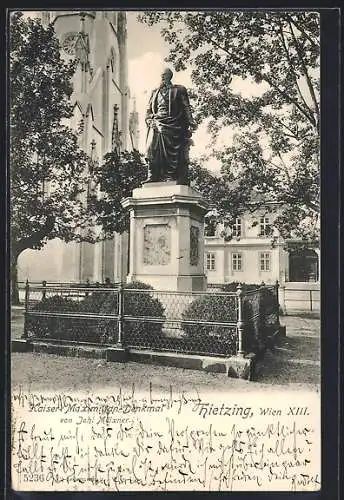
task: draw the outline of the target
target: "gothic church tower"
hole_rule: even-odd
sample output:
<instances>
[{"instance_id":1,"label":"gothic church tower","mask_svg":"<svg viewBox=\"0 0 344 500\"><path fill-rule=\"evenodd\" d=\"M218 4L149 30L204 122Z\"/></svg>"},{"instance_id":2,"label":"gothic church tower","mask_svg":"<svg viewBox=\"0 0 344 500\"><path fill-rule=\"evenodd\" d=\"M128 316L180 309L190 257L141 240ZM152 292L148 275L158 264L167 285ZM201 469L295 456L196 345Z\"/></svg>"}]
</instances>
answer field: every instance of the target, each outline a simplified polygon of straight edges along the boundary
<instances>
[{"instance_id":1,"label":"gothic church tower","mask_svg":"<svg viewBox=\"0 0 344 500\"><path fill-rule=\"evenodd\" d=\"M79 132L79 145L89 155L93 162L101 162L104 155L112 150L131 150L135 145L129 132L129 104L130 94L128 85L127 54L127 30L126 13L121 11L40 11L43 24L53 23L56 34L60 41L63 58L77 60L77 68L73 78L73 93L71 98L75 113L70 121L70 126ZM112 281L125 280L127 269L127 235L114 234L114 239L95 244L71 242L67 244L57 239L50 242L40 251L32 251L24 252L19 263L19 279L74 282L96 281L103 282L107 277Z\"/></svg>"}]
</instances>

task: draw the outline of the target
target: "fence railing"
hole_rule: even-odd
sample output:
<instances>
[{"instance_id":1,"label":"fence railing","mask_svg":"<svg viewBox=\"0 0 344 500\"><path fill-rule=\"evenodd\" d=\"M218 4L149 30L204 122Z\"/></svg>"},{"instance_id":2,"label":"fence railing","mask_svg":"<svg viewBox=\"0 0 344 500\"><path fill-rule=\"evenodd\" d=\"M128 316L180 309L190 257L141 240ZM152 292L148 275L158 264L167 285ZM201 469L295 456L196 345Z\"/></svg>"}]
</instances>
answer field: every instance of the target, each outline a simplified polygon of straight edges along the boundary
<instances>
[{"instance_id":1,"label":"fence railing","mask_svg":"<svg viewBox=\"0 0 344 500\"><path fill-rule=\"evenodd\" d=\"M144 349L216 356L242 356L263 343L279 325L278 284L271 286L262 286L255 290L245 291L240 284L235 292L182 292L154 290L140 283L126 284L119 283L105 287L65 285L33 285L27 282L25 288L25 307L24 338L62 342L83 343L111 346L115 345L130 349Z\"/></svg>"},{"instance_id":2,"label":"fence railing","mask_svg":"<svg viewBox=\"0 0 344 500\"><path fill-rule=\"evenodd\" d=\"M284 297L285 309L290 311L294 310L311 311L320 311L321 295L320 289L294 288L290 288L288 285L288 288L285 288Z\"/></svg>"},{"instance_id":3,"label":"fence railing","mask_svg":"<svg viewBox=\"0 0 344 500\"><path fill-rule=\"evenodd\" d=\"M88 279L84 282L60 282L50 281L44 280L40 281L31 281L30 284L31 288L34 287L42 288L43 291L46 288L57 288L61 289L68 288L68 289L73 288L92 288L100 288L104 287L108 288L111 287L118 286L119 283L115 282L107 282L103 283L97 282L90 282ZM19 297L21 303L23 303L25 299L25 294L26 284L30 281L28 280L26 281L18 281Z\"/></svg>"}]
</instances>

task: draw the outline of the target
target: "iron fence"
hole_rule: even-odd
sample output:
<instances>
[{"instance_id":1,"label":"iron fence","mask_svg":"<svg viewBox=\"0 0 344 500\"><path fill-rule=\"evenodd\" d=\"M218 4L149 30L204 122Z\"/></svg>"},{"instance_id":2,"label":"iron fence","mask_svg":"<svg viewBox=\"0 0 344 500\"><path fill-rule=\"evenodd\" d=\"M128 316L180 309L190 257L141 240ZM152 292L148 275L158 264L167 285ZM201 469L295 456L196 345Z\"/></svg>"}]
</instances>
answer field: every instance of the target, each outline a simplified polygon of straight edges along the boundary
<instances>
[{"instance_id":1,"label":"iron fence","mask_svg":"<svg viewBox=\"0 0 344 500\"><path fill-rule=\"evenodd\" d=\"M45 292L45 290L59 289L66 293L66 289L84 289L96 289L105 287L108 288L120 286L118 282L111 282L109 281L104 283L96 282L90 282L88 279L84 282L57 282L44 280L40 281L18 281L19 299L22 304L25 300L25 292L27 283L31 284L30 285L31 291L31 296L33 292L34 294L33 288L35 288L37 297L41 297Z\"/></svg>"},{"instance_id":2,"label":"iron fence","mask_svg":"<svg viewBox=\"0 0 344 500\"><path fill-rule=\"evenodd\" d=\"M279 323L278 310L278 285L271 287L261 287L255 291L244 292L239 284L237 292L188 292L158 291L140 283L128 284L118 283L110 287L76 286L31 285L27 283L25 289L25 308L24 337L28 339L47 339L58 342L87 343L108 346L118 345L130 349L145 349L193 354L200 354L218 356L244 355L267 336L270 326L275 327Z\"/></svg>"}]
</instances>

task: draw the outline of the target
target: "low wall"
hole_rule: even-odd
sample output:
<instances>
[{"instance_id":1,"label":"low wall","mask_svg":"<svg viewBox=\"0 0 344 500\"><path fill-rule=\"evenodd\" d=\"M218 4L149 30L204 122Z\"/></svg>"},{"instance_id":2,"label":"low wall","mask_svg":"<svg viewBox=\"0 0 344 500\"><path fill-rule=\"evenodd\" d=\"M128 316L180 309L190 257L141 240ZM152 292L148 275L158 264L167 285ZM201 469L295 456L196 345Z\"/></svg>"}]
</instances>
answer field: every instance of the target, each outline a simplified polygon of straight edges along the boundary
<instances>
[{"instance_id":1,"label":"low wall","mask_svg":"<svg viewBox=\"0 0 344 500\"><path fill-rule=\"evenodd\" d=\"M320 284L311 282L310 283L296 282L287 282L285 285L280 287L280 305L286 314L290 314L297 311L306 312L320 312L321 297Z\"/></svg>"},{"instance_id":2,"label":"low wall","mask_svg":"<svg viewBox=\"0 0 344 500\"><path fill-rule=\"evenodd\" d=\"M264 354L264 352L253 353L249 353L243 356L238 356L222 357L165 352L156 350L142 349L124 348L116 346L111 347L94 345L81 345L77 343L73 343L48 341L39 341L19 339L14 339L11 344L12 352L31 352L97 359L103 359L110 362L125 362L130 361L189 369L200 370L212 373L222 373L226 376L233 378L239 378L249 380L253 380L255 376L255 367L257 362ZM280 338L286 336L286 330L284 326L280 326L273 335L265 348L271 348L273 344L278 342Z\"/></svg>"}]
</instances>

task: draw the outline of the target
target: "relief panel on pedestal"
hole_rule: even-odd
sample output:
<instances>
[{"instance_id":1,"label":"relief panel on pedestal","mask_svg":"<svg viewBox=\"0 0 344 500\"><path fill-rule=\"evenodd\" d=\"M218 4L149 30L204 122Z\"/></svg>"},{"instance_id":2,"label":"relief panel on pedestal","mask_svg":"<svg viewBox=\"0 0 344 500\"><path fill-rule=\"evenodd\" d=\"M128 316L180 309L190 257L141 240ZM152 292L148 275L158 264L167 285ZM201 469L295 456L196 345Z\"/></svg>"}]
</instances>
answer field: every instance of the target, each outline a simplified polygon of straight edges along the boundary
<instances>
[{"instance_id":1,"label":"relief panel on pedestal","mask_svg":"<svg viewBox=\"0 0 344 500\"><path fill-rule=\"evenodd\" d=\"M171 253L171 228L169 224L149 224L144 226L143 230L144 236L144 243L143 262L147 265L166 265L170 263Z\"/></svg>"},{"instance_id":2,"label":"relief panel on pedestal","mask_svg":"<svg viewBox=\"0 0 344 500\"><path fill-rule=\"evenodd\" d=\"M195 226L190 226L190 265L193 266L197 266L199 262L199 227Z\"/></svg>"}]
</instances>

